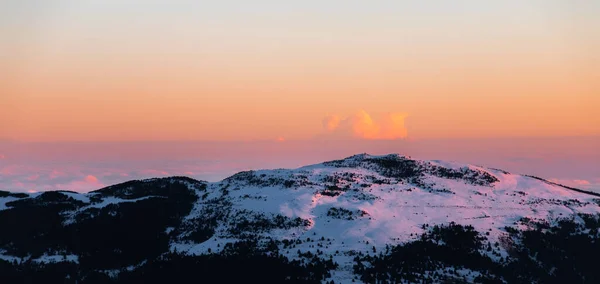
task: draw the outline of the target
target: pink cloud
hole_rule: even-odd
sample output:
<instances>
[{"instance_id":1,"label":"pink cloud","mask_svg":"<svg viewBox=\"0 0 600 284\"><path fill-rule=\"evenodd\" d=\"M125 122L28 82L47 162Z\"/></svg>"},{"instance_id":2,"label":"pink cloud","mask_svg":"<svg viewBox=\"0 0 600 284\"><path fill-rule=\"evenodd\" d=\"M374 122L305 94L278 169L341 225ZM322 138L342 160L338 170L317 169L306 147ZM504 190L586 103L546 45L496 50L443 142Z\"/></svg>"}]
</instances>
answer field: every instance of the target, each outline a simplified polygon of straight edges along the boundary
<instances>
[{"instance_id":1,"label":"pink cloud","mask_svg":"<svg viewBox=\"0 0 600 284\"><path fill-rule=\"evenodd\" d=\"M552 182L564 185L571 186L586 184L589 184L589 181L577 179L563 179L553 178L548 180L551 182Z\"/></svg>"},{"instance_id":2,"label":"pink cloud","mask_svg":"<svg viewBox=\"0 0 600 284\"><path fill-rule=\"evenodd\" d=\"M28 172L29 169L25 167L18 165L11 165L3 167L0 171L0 174L8 176L20 175L21 174Z\"/></svg>"},{"instance_id":3,"label":"pink cloud","mask_svg":"<svg viewBox=\"0 0 600 284\"><path fill-rule=\"evenodd\" d=\"M50 179L55 179L59 177L63 177L67 174L61 171L56 170L52 170L52 171L49 175Z\"/></svg>"},{"instance_id":4,"label":"pink cloud","mask_svg":"<svg viewBox=\"0 0 600 284\"><path fill-rule=\"evenodd\" d=\"M600 179L592 179L588 180L580 179L559 179L553 178L555 179L549 179L549 181L567 186L586 190L599 191L600 189Z\"/></svg>"},{"instance_id":5,"label":"pink cloud","mask_svg":"<svg viewBox=\"0 0 600 284\"><path fill-rule=\"evenodd\" d=\"M573 180L574 183L580 185L590 185L591 183L589 181L585 180L581 180L575 179L577 180Z\"/></svg>"},{"instance_id":6,"label":"pink cloud","mask_svg":"<svg viewBox=\"0 0 600 284\"><path fill-rule=\"evenodd\" d=\"M27 178L28 181L35 181L39 179L40 175L39 174L35 174L33 175L32 175L28 177Z\"/></svg>"},{"instance_id":7,"label":"pink cloud","mask_svg":"<svg viewBox=\"0 0 600 284\"><path fill-rule=\"evenodd\" d=\"M86 192L98 189L104 186L96 177L92 175L88 175L82 180L77 180L64 184L58 184L53 186L52 190L67 190L79 192Z\"/></svg>"},{"instance_id":8,"label":"pink cloud","mask_svg":"<svg viewBox=\"0 0 600 284\"><path fill-rule=\"evenodd\" d=\"M598 139L570 138L559 143L554 140L527 139L511 140L506 139L474 140L429 140L413 141L406 140L373 141L373 139L390 139L404 136L402 116L395 122L393 115L371 117L370 113L358 112L353 115L331 116L323 120L322 139L303 141L288 140L277 144L276 137L285 133L276 133L270 141L256 143L236 142L226 143L198 142L98 144L92 143L88 145L70 144L22 145L14 150L1 148L2 153L9 155L5 160L0 160L0 189L24 192L29 189L39 191L63 189L78 191L89 191L128 180L173 175L186 175L203 180L216 181L243 170L263 168L292 168L343 157L362 152L374 154L400 153L423 159L455 160L500 168L515 173L531 174L545 178L557 177L556 182L577 188L600 191L600 178L595 170L599 168L600 157L596 148ZM328 138L349 138L343 143L329 143ZM97 149L103 149L102 155L97 154ZM90 157L85 153L95 153ZM15 182L22 182L16 187Z\"/></svg>"},{"instance_id":9,"label":"pink cloud","mask_svg":"<svg viewBox=\"0 0 600 284\"><path fill-rule=\"evenodd\" d=\"M85 177L85 181L89 183L98 183L98 179L94 176L93 175L89 175Z\"/></svg>"},{"instance_id":10,"label":"pink cloud","mask_svg":"<svg viewBox=\"0 0 600 284\"><path fill-rule=\"evenodd\" d=\"M165 171L156 170L152 169L149 169L141 171L142 174L151 175L161 175L165 176L170 174L169 173Z\"/></svg>"}]
</instances>

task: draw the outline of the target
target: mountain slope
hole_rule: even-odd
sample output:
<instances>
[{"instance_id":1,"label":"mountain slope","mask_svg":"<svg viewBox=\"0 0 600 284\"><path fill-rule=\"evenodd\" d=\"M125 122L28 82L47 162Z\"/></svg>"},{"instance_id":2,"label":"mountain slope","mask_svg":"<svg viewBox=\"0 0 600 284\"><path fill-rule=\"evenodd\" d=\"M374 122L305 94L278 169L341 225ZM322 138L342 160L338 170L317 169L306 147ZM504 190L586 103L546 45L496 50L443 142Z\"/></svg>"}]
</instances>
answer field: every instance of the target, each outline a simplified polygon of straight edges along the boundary
<instances>
[{"instance_id":1,"label":"mountain slope","mask_svg":"<svg viewBox=\"0 0 600 284\"><path fill-rule=\"evenodd\" d=\"M478 281L485 277L507 282L502 269L518 259L519 244L527 242L519 233L565 225L565 217L575 229L580 224L589 236L597 235L597 226L591 223L600 211L598 196L551 183L538 178L512 174L499 170L439 161L420 161L396 155L376 156L361 154L340 160L294 169L263 170L242 172L214 184L181 177L126 182L85 194L54 192L27 195L6 193L0 196L0 226L12 229L0 231L0 258L17 265L27 263L69 263L75 267L66 274L73 278L92 279L91 274L116 281L130 277L137 271L175 254L184 257L226 256L224 261L230 261L232 255L253 255L267 262L274 256L283 265L281 270L301 281L318 280L341 282L381 280L396 274L407 281L414 277L387 264L384 259L412 244L420 249L431 244L429 251L442 251L452 244L447 234L473 240L471 253L465 259L483 258L491 263L485 269L440 259L435 269L425 270L417 276L429 279L462 279L468 282ZM458 251L457 256L466 251L462 242ZM452 274L443 268L454 267ZM549 269L539 275L554 273Z\"/></svg>"}]
</instances>

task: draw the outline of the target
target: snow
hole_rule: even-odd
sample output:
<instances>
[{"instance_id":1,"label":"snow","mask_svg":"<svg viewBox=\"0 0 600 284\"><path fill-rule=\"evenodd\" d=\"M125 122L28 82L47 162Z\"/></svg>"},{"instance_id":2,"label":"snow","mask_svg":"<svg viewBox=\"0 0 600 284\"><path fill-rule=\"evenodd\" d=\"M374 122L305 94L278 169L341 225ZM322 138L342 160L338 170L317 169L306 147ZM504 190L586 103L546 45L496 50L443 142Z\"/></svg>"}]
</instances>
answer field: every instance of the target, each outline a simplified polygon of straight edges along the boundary
<instances>
[{"instance_id":1,"label":"snow","mask_svg":"<svg viewBox=\"0 0 600 284\"><path fill-rule=\"evenodd\" d=\"M45 254L39 257L40 258L33 259L34 262L43 263L48 263L67 262L71 262L78 263L80 258L76 255L71 254L59 255L51 255Z\"/></svg>"},{"instance_id":2,"label":"snow","mask_svg":"<svg viewBox=\"0 0 600 284\"><path fill-rule=\"evenodd\" d=\"M35 258L31 258L31 256L27 257L21 257L6 255L4 250L0 250L0 260L4 260L10 262L15 262L20 263L24 261L29 260L39 263L46 263L69 262L79 263L79 258L77 255L69 254L63 254L51 255L45 254L39 257Z\"/></svg>"},{"instance_id":3,"label":"snow","mask_svg":"<svg viewBox=\"0 0 600 284\"><path fill-rule=\"evenodd\" d=\"M122 270L120 269L114 269L110 270L99 270L99 272L101 272L114 279L118 277ZM131 272L147 263L145 260L136 265L132 265L125 267L125 271L129 271Z\"/></svg>"},{"instance_id":4,"label":"snow","mask_svg":"<svg viewBox=\"0 0 600 284\"><path fill-rule=\"evenodd\" d=\"M81 201L85 203L90 203L90 200L87 194L82 194L74 192L72 192L62 191L61 193L76 200Z\"/></svg>"},{"instance_id":5,"label":"snow","mask_svg":"<svg viewBox=\"0 0 600 284\"><path fill-rule=\"evenodd\" d=\"M297 251L308 252L324 251L323 258L333 255L335 261L340 264L340 268L332 274L335 280L350 281L353 256L345 255L353 250L373 255L373 247L378 251L385 250L385 246L404 243L415 239L423 232L422 225L445 224L451 222L473 226L481 233L489 232L488 240L492 243L498 241L501 235L505 234L504 227L510 226L523 217L547 219L578 213L599 213L600 207L593 201L596 197L573 191L529 177L507 173L503 171L450 162L434 161L421 161L422 165L438 166L461 171L470 170L486 172L499 180L490 186L472 185L460 179L447 179L427 174L421 179L428 184L434 184L433 189L450 189L453 193L434 191L401 181L384 177L374 170L362 168L350 168L326 166L322 164L312 165L292 170L255 171L254 176L264 180L273 179L296 180L301 176L308 177L309 184L298 187L248 185L243 181L229 181L229 196L235 210L248 210L265 214L282 215L292 218L298 217L310 220L311 225L303 229L273 230L264 234L277 240L300 238L303 242L292 249L281 250L284 255L291 259L298 258ZM225 228L220 227L212 238L200 244L173 244L172 249L198 254L220 251L225 243L235 241L218 234ZM350 189L337 196L326 196L319 193L324 187L323 178L350 172L354 177L338 183L339 188L349 185ZM326 215L331 207L366 211L369 215L352 220L338 219ZM212 197L227 183L222 182L207 185ZM582 206L562 205L572 199L582 201ZM358 155L351 158L356 161L379 156ZM378 184L371 182L373 178L391 181L391 184ZM478 276L465 270L462 274L469 279ZM304 242L308 237L313 241ZM365 199L365 195L374 197Z\"/></svg>"},{"instance_id":6,"label":"snow","mask_svg":"<svg viewBox=\"0 0 600 284\"><path fill-rule=\"evenodd\" d=\"M331 255L340 268L332 272L332 279L337 283L350 282L353 278L352 269L354 254L360 252L373 255L373 247L378 252L385 250L386 245L402 244L416 239L423 231L422 226L426 224L433 225L454 222L464 225L471 225L480 233L489 233L488 240L494 244L505 233L504 229L524 217L548 220L578 213L599 213L598 197L574 191L530 177L482 167L442 161L416 161L422 167L442 167L462 172L468 171L488 174L499 180L489 185L474 185L463 179L442 178L426 172L420 178L421 184L413 184L407 180L384 176L374 165L353 167L333 166L329 164L316 164L295 169L259 170L248 173L259 181L274 181L261 184L250 182L243 175L208 184L205 191L192 184L187 184L200 198L184 221L196 218L211 201L224 198L232 204L232 213L241 212L248 217L258 214L269 216L282 215L291 218L297 217L308 220L311 225L255 233L260 236L283 240L301 239L302 243L290 248L280 250L283 255L291 259L299 258L297 251L315 253L319 250L323 252L322 258L328 259ZM180 242L176 237L171 241L171 250L197 255L220 252L227 243L236 242L236 238L227 233L227 222L221 222L216 229L215 235L201 243ZM111 204L139 201L160 196L147 196L135 199L124 199L113 197L103 197L100 203L90 203L92 194L62 193L88 204L69 214L67 222L74 222L75 215L89 208L101 208ZM332 208L341 208L354 212L367 212L365 216L353 215L351 220L327 215ZM345 159L352 165L368 159L385 158L404 159L398 155L371 156L363 154ZM331 177L337 178L336 186L342 190L336 197L322 194L325 187L333 185ZM458 274L472 280L478 275L475 271L460 270ZM42 256L39 261L61 261L62 256ZM0 210L6 209L5 203L17 198L0 198ZM285 186L283 181L297 181L291 186ZM176 228L168 227L165 232L172 233ZM67 256L67 261L78 261L72 256ZM12 259L5 255L0 253L0 259ZM229 193L223 196L224 188ZM504 258L507 252L501 252Z\"/></svg>"},{"instance_id":7,"label":"snow","mask_svg":"<svg viewBox=\"0 0 600 284\"><path fill-rule=\"evenodd\" d=\"M102 208L107 206L111 204L125 203L130 202L135 202L152 198L166 198L162 196L147 196L143 197L134 199L125 199L114 197L104 197L101 202L93 204L83 207L78 210L83 211L90 208Z\"/></svg>"},{"instance_id":8,"label":"snow","mask_svg":"<svg viewBox=\"0 0 600 284\"><path fill-rule=\"evenodd\" d=\"M2 260L6 261L11 262L11 263L16 261L17 263L21 263L23 260L23 258L9 255L5 255L6 251L2 250L0 250L0 260Z\"/></svg>"},{"instance_id":9,"label":"snow","mask_svg":"<svg viewBox=\"0 0 600 284\"><path fill-rule=\"evenodd\" d=\"M0 211L3 210L10 208L7 205L6 207L6 203L8 203L19 199L20 198L10 197L1 197L0 200Z\"/></svg>"},{"instance_id":10,"label":"snow","mask_svg":"<svg viewBox=\"0 0 600 284\"><path fill-rule=\"evenodd\" d=\"M75 216L84 211L91 208L102 208L107 206L111 204L117 204L122 203L135 202L152 198L166 198L162 196L146 196L141 198L131 199L125 199L114 197L104 197L101 202L88 205L82 207L74 211L66 212L65 220L63 223L66 225L75 222ZM80 199L76 199L83 201L87 199L89 204L89 197L83 196L85 197L77 197Z\"/></svg>"}]
</instances>

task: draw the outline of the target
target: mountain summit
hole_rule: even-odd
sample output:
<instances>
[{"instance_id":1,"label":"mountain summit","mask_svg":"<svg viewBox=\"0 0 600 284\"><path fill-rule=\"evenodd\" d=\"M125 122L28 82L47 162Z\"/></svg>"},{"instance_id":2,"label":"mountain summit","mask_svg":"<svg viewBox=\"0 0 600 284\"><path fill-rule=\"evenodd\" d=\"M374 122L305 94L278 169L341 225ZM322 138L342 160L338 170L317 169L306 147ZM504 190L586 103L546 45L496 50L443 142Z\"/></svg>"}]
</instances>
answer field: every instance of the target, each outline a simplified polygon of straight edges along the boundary
<instances>
[{"instance_id":1,"label":"mountain summit","mask_svg":"<svg viewBox=\"0 0 600 284\"><path fill-rule=\"evenodd\" d=\"M200 282L228 281L301 282L485 282L593 282L599 275L588 261L600 252L598 243L600 199L596 194L560 185L535 177L513 174L501 170L441 161L421 161L398 155L375 156L360 154L343 159L292 169L261 170L241 172L221 181L212 183L181 177L129 181L84 194L62 191L29 194L0 192L0 270L10 282L113 283L184 281L189 277ZM224 268L232 270L231 275L222 275L216 272Z\"/></svg>"}]
</instances>

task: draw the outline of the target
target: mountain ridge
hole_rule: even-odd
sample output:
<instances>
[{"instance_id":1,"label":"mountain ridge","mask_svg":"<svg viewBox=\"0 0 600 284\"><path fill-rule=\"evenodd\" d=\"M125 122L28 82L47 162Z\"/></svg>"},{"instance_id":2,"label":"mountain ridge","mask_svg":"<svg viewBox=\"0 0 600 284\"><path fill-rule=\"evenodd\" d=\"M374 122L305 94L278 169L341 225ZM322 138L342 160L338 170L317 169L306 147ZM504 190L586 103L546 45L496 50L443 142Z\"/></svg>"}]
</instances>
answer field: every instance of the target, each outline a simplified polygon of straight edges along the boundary
<instances>
[{"instance_id":1,"label":"mountain ridge","mask_svg":"<svg viewBox=\"0 0 600 284\"><path fill-rule=\"evenodd\" d=\"M458 278L470 283L484 279L507 280L503 267L522 260L513 251L531 249L519 245L525 243L526 232L562 226L568 221L575 234L585 231L595 232L600 206L598 196L533 177L513 174L501 170L438 160L422 161L395 154L375 156L363 153L344 158L292 169L254 170L241 172L217 182L208 182L180 176L129 181L82 194L58 191L16 196L0 195L0 227L12 226L13 230L0 232L0 259L12 263L13 267L36 264L43 268L54 265L70 267L69 277L95 278L116 282L143 276L136 274L167 258L172 262L184 262L218 258L226 263L234 256L243 255L278 264L298 281L370 282L374 279L392 280L391 274L406 280L425 278L436 281ZM416 256L408 260L401 257L410 253L393 254L411 247L463 255L465 263L455 263L442 257L433 264ZM417 274L389 263L402 263L408 267L423 269L423 263L436 269ZM466 262L479 258L490 266L484 269ZM473 240L467 244L447 238L454 235L465 235L460 239ZM383 261L398 256L402 261ZM540 272L536 277L553 274ZM452 267L453 273L443 270Z\"/></svg>"},{"instance_id":2,"label":"mountain ridge","mask_svg":"<svg viewBox=\"0 0 600 284\"><path fill-rule=\"evenodd\" d=\"M334 160L293 168L257 169L242 171L233 174L219 181L211 182L204 180L196 179L189 176L184 176L180 175L139 179L134 179L125 181L87 192L88 193L98 192L108 188L122 185L133 182L158 180L159 179L179 179L188 180L193 182L210 183L217 183L222 182L243 173L270 170L296 170L313 167L337 161L351 159L357 157L371 157L371 158L396 156L410 159L411 157L398 154L376 155L371 155L367 153L359 153L340 160ZM600 193L597 193L553 182L543 178L526 174L516 174L536 179L572 190L600 197ZM24 196L29 195L28 193L5 191L0 189L0 197L4 197L10 195L17 195ZM483 169L488 169L505 173L506 174L512 174L509 172L501 169L476 165L470 165ZM422 161L437 162L448 162L456 164L460 164L458 162L437 160L424 160ZM58 190L50 190L48 191L69 192L83 194L87 193L56 189Z\"/></svg>"}]
</instances>

